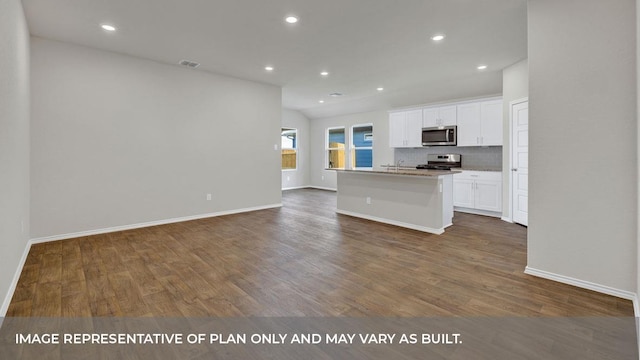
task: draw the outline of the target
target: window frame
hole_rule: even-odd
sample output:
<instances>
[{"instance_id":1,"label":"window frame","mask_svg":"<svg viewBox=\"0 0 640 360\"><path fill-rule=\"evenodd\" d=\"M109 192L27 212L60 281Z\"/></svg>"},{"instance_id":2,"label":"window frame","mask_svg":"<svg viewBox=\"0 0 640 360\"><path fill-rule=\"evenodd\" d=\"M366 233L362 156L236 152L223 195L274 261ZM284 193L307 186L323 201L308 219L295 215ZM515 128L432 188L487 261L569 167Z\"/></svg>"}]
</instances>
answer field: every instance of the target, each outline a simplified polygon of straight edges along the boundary
<instances>
[{"instance_id":1,"label":"window frame","mask_svg":"<svg viewBox=\"0 0 640 360\"><path fill-rule=\"evenodd\" d=\"M328 127L325 132L325 169L346 169L349 158L348 160L347 143L346 145L347 139L346 126L337 126L335 127ZM344 134L345 144L344 148L330 148L329 146L330 134L331 130L341 130ZM330 159L329 152L332 151L341 150L345 153L345 167L330 167L329 165Z\"/></svg>"},{"instance_id":2,"label":"window frame","mask_svg":"<svg viewBox=\"0 0 640 360\"><path fill-rule=\"evenodd\" d=\"M375 141L374 128L374 123L364 123L362 124L356 124L351 126L350 133L350 159L352 162L351 168L357 170L373 170L373 142ZM354 129L363 127L371 127L371 133L369 134L371 137L371 146L356 146L354 139ZM371 154L372 160L371 167L356 167L357 160L356 157L356 150L371 150ZM366 133L365 136L366 139Z\"/></svg>"},{"instance_id":3,"label":"window frame","mask_svg":"<svg viewBox=\"0 0 640 360\"><path fill-rule=\"evenodd\" d=\"M299 162L298 158L299 158L298 134L298 128L281 127L281 138L284 131L294 131L296 140L295 141L295 147L293 148L283 147L282 144L282 140L281 143L281 147L280 151L281 153L281 157L282 159L283 151L286 150L291 150L295 151L295 168L282 168L282 163L281 166L281 171L297 171L299 166Z\"/></svg>"}]
</instances>

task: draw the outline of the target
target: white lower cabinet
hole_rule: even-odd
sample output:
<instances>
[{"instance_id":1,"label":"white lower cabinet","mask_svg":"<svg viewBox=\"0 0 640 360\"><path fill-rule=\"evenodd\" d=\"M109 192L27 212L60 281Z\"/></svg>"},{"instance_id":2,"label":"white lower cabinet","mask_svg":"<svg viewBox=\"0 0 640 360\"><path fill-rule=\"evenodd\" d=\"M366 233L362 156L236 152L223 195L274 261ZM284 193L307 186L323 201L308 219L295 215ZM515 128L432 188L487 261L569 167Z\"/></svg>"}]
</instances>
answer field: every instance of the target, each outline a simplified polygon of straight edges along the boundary
<instances>
[{"instance_id":1,"label":"white lower cabinet","mask_svg":"<svg viewBox=\"0 0 640 360\"><path fill-rule=\"evenodd\" d=\"M457 211L467 212L500 217L502 210L502 173L491 171L463 171L453 176L453 188L454 206Z\"/></svg>"}]
</instances>

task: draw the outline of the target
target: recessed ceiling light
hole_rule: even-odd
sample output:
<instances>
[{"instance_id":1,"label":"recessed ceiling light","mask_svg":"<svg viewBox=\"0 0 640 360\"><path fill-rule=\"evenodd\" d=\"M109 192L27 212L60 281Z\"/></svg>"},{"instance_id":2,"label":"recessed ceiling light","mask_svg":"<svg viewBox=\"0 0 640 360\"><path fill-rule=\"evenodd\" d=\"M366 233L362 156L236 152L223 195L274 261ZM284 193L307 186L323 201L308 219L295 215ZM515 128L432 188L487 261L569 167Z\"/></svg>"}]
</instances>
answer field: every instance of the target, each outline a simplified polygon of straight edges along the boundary
<instances>
[{"instance_id":1,"label":"recessed ceiling light","mask_svg":"<svg viewBox=\"0 0 640 360\"><path fill-rule=\"evenodd\" d=\"M102 25L101 26L101 27L103 30L112 32L116 30L117 29L113 26L108 24L104 24Z\"/></svg>"},{"instance_id":2,"label":"recessed ceiling light","mask_svg":"<svg viewBox=\"0 0 640 360\"><path fill-rule=\"evenodd\" d=\"M266 66L264 69L267 71L273 71L274 69L274 67L270 66Z\"/></svg>"},{"instance_id":3,"label":"recessed ceiling light","mask_svg":"<svg viewBox=\"0 0 640 360\"><path fill-rule=\"evenodd\" d=\"M285 18L285 21L290 24L294 24L298 22L300 20L295 16L289 16Z\"/></svg>"},{"instance_id":4,"label":"recessed ceiling light","mask_svg":"<svg viewBox=\"0 0 640 360\"><path fill-rule=\"evenodd\" d=\"M479 70L483 70L487 69L487 65L480 65L476 68Z\"/></svg>"},{"instance_id":5,"label":"recessed ceiling light","mask_svg":"<svg viewBox=\"0 0 640 360\"><path fill-rule=\"evenodd\" d=\"M319 100L318 102L322 104L322 103L326 102L323 100Z\"/></svg>"},{"instance_id":6,"label":"recessed ceiling light","mask_svg":"<svg viewBox=\"0 0 640 360\"><path fill-rule=\"evenodd\" d=\"M383 91L385 89L383 87L379 87L375 90L379 91Z\"/></svg>"},{"instance_id":7,"label":"recessed ceiling light","mask_svg":"<svg viewBox=\"0 0 640 360\"><path fill-rule=\"evenodd\" d=\"M437 35L434 35L434 36L430 38L435 41L440 41L444 39L445 37L444 35L440 34Z\"/></svg>"},{"instance_id":8,"label":"recessed ceiling light","mask_svg":"<svg viewBox=\"0 0 640 360\"><path fill-rule=\"evenodd\" d=\"M329 72L325 71L324 71L319 74L323 76L328 76L329 74Z\"/></svg>"}]
</instances>

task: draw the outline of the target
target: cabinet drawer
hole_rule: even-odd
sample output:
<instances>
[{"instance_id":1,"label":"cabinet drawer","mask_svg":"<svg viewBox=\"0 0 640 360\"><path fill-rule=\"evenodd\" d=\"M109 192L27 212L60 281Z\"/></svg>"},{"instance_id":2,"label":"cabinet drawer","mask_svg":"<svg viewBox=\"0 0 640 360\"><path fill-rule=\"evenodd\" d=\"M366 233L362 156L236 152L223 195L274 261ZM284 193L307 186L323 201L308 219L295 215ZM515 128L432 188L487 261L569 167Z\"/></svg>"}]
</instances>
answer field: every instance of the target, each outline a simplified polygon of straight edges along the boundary
<instances>
[{"instance_id":1,"label":"cabinet drawer","mask_svg":"<svg viewBox=\"0 0 640 360\"><path fill-rule=\"evenodd\" d=\"M454 175L454 180L458 179L461 180L477 180L498 181L502 181L502 172L492 171L471 171L467 170Z\"/></svg>"}]
</instances>

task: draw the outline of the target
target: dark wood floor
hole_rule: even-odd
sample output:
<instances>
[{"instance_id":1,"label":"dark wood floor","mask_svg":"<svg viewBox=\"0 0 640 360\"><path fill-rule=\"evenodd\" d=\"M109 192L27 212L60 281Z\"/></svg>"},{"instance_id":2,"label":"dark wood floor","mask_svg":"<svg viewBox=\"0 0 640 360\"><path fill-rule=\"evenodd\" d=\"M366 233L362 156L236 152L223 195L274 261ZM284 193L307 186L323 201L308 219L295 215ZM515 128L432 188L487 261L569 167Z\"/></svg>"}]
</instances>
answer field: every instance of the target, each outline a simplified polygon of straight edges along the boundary
<instances>
[{"instance_id":1,"label":"dark wood floor","mask_svg":"<svg viewBox=\"0 0 640 360\"><path fill-rule=\"evenodd\" d=\"M213 218L35 245L31 249L7 315L14 316L446 316L633 316L632 302L523 274L526 261L526 228L492 218L456 213L453 226L439 236L335 214L335 193L317 190L296 190L283 193L283 208Z\"/></svg>"}]
</instances>

